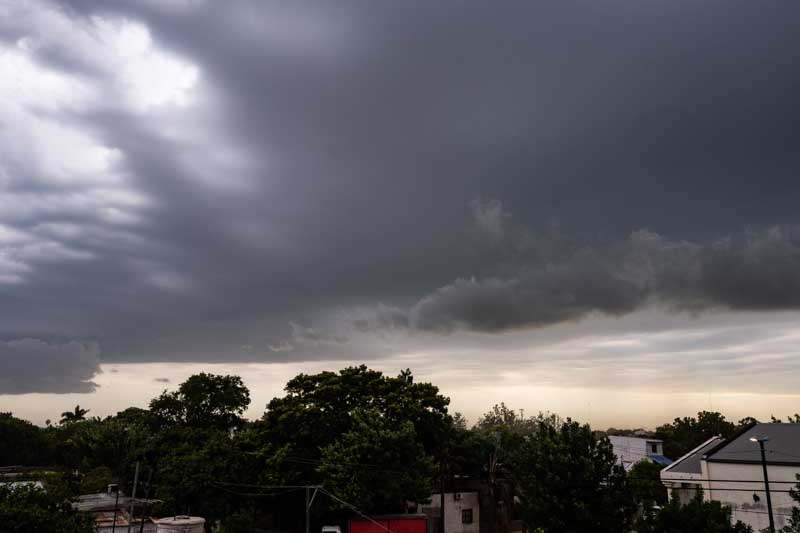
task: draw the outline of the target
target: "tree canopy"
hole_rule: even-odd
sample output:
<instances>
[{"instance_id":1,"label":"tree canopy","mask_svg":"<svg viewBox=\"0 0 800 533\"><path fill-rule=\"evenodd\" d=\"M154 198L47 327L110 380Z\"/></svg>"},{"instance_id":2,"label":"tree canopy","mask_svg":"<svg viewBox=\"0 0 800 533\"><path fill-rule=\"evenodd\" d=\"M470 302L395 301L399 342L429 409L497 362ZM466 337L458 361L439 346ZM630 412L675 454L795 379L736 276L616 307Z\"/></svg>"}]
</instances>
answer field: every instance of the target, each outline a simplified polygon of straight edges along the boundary
<instances>
[{"instance_id":1,"label":"tree canopy","mask_svg":"<svg viewBox=\"0 0 800 533\"><path fill-rule=\"evenodd\" d=\"M36 532L61 533L92 533L94 529L91 519L73 510L70 502L62 497L58 492L52 493L32 485L0 485L0 531L25 533Z\"/></svg>"},{"instance_id":2,"label":"tree canopy","mask_svg":"<svg viewBox=\"0 0 800 533\"><path fill-rule=\"evenodd\" d=\"M90 411L87 409L83 409L77 404L74 409L75 410L62 412L60 422L61 424L65 424L80 421L85 419L85 415Z\"/></svg>"},{"instance_id":3,"label":"tree canopy","mask_svg":"<svg viewBox=\"0 0 800 533\"><path fill-rule=\"evenodd\" d=\"M514 461L514 468L517 473L524 519L534 529L539 528L545 533L575 533L588 531L621 533L629 531L633 518L634 504L627 486L624 470L618 465L608 438L597 439L588 425L582 425L569 419L562 422L542 417L537 419L534 433L526 439Z\"/></svg>"},{"instance_id":4,"label":"tree canopy","mask_svg":"<svg viewBox=\"0 0 800 533\"><path fill-rule=\"evenodd\" d=\"M224 376L201 373L190 377L180 385L177 391L165 392L150 402L150 411L155 420L166 426L187 426L201 428L213 428L231 430L243 427L244 423L242 416L250 402L249 390L245 387L240 377L229 375Z\"/></svg>"},{"instance_id":5,"label":"tree canopy","mask_svg":"<svg viewBox=\"0 0 800 533\"><path fill-rule=\"evenodd\" d=\"M703 499L702 491L699 491L689 503L682 505L675 497L656 514L638 526L638 533L753 533L753 529L739 521L731 523L731 510L715 500L707 501Z\"/></svg>"},{"instance_id":6,"label":"tree canopy","mask_svg":"<svg viewBox=\"0 0 800 533\"><path fill-rule=\"evenodd\" d=\"M717 412L701 411L694 417L675 418L672 423L662 425L656 429L655 437L664 441L664 454L672 459L676 459L684 455L710 438L717 435L727 438L733 434L737 428L736 424L725 419L724 415Z\"/></svg>"}]
</instances>

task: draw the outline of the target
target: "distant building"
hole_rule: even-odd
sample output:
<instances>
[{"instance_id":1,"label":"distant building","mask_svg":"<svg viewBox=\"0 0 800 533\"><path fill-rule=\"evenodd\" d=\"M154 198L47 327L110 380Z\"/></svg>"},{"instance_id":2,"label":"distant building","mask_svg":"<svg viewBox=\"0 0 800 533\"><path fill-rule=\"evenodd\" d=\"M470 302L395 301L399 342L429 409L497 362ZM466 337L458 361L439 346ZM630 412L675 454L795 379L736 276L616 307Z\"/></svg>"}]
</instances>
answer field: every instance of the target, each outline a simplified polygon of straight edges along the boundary
<instances>
[{"instance_id":1,"label":"distant building","mask_svg":"<svg viewBox=\"0 0 800 533\"><path fill-rule=\"evenodd\" d=\"M445 525L444 533L480 533L480 495L477 490L461 492L448 492L444 493ZM432 519L435 532L440 533L441 501L441 493L433 493L430 503L424 505L421 510Z\"/></svg>"},{"instance_id":2,"label":"distant building","mask_svg":"<svg viewBox=\"0 0 800 533\"><path fill-rule=\"evenodd\" d=\"M774 519L777 528L783 528L795 504L788 491L798 482L796 477L800 472L800 424L780 424L757 424L746 427L727 440L717 437L710 439L676 461L661 472L662 483L670 490L677 489L676 495L682 502L694 495L698 488L702 488L705 499L718 501L732 509L732 520L740 520L758 531L768 527L768 517L762 465L759 444L749 439L766 437L770 440L765 444L767 465Z\"/></svg>"},{"instance_id":3,"label":"distant building","mask_svg":"<svg viewBox=\"0 0 800 533\"><path fill-rule=\"evenodd\" d=\"M663 441L658 439L620 436L609 436L617 462L627 470L637 463L643 460L647 460L662 465L668 465L673 462L663 455Z\"/></svg>"}]
</instances>

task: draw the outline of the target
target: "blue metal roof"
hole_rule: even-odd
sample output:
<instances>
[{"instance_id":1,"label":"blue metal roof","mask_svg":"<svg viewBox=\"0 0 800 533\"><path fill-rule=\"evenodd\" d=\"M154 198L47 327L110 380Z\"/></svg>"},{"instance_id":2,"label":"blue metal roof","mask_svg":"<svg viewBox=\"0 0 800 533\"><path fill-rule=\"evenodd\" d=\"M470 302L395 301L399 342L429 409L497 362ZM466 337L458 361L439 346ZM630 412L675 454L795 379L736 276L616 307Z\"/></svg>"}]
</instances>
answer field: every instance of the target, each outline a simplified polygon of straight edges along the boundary
<instances>
[{"instance_id":1,"label":"blue metal roof","mask_svg":"<svg viewBox=\"0 0 800 533\"><path fill-rule=\"evenodd\" d=\"M648 458L652 461L658 464L666 465L670 465L673 461L661 455L649 455Z\"/></svg>"}]
</instances>

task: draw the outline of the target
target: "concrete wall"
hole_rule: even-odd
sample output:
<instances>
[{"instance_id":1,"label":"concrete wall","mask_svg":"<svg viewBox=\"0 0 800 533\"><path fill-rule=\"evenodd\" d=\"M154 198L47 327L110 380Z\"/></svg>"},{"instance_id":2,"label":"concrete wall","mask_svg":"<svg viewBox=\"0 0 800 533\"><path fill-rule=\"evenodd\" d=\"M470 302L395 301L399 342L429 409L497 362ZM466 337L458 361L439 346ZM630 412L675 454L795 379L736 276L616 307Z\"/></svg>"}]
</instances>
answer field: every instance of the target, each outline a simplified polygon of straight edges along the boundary
<instances>
[{"instance_id":1,"label":"concrete wall","mask_svg":"<svg viewBox=\"0 0 800 533\"><path fill-rule=\"evenodd\" d=\"M763 471L760 464L715 463L703 461L703 479L708 480L705 498L719 501L732 509L733 520L739 520L751 526L756 532L769 526L763 478ZM777 529L784 526L795 503L791 498L788 492L796 481L796 474L800 473L800 466L789 466L767 465L775 524ZM754 492L761 501L755 502L753 498Z\"/></svg>"},{"instance_id":2,"label":"concrete wall","mask_svg":"<svg viewBox=\"0 0 800 533\"><path fill-rule=\"evenodd\" d=\"M478 492L461 492L458 501L455 497L455 493L445 493L445 533L479 533L480 527L480 501ZM431 502L423 507L423 512L427 509L437 509L436 515L439 515L438 511L440 507L440 494L436 493L431 495ZM472 522L468 524L462 522L462 511L467 509L472 509Z\"/></svg>"}]
</instances>

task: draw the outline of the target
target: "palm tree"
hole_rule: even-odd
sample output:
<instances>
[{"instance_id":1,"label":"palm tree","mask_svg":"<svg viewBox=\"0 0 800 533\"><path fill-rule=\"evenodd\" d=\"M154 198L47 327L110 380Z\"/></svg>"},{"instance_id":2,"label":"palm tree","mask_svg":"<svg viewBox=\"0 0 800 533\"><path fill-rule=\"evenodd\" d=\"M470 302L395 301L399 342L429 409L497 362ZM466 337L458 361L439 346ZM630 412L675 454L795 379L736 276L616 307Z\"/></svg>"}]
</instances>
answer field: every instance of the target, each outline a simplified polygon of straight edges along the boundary
<instances>
[{"instance_id":1,"label":"palm tree","mask_svg":"<svg viewBox=\"0 0 800 533\"><path fill-rule=\"evenodd\" d=\"M59 424L64 424L78 421L85 420L85 415L90 411L87 409L82 409L78 404L73 411L66 411L61 414L62 417Z\"/></svg>"}]
</instances>

